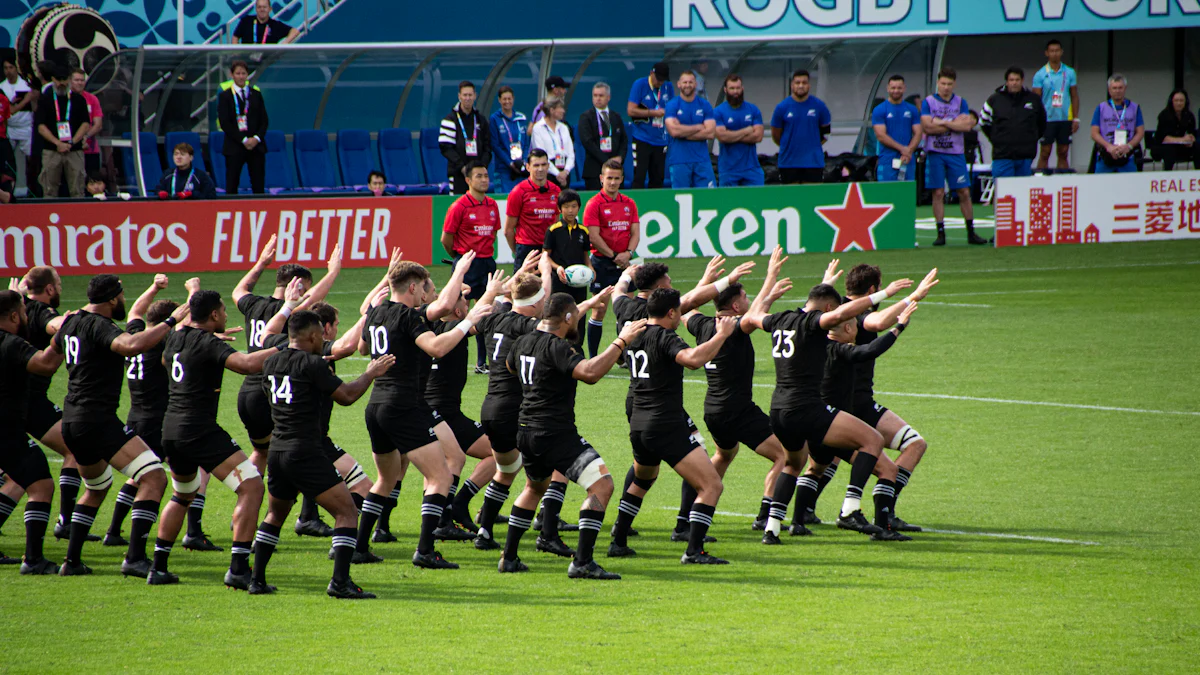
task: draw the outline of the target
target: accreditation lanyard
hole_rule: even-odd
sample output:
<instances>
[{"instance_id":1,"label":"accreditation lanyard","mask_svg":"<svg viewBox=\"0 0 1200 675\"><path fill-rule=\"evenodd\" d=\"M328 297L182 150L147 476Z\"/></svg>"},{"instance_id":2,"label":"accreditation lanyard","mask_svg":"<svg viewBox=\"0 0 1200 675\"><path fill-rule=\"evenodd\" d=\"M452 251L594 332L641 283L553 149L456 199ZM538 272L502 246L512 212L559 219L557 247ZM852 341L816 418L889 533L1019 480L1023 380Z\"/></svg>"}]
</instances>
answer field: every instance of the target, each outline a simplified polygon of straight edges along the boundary
<instances>
[{"instance_id":1,"label":"accreditation lanyard","mask_svg":"<svg viewBox=\"0 0 1200 675\"><path fill-rule=\"evenodd\" d=\"M1114 103L1110 97L1108 102L1114 113L1118 115L1116 130L1120 131L1124 131L1124 124L1125 114L1129 107L1129 102L1124 100L1124 105L1120 111L1117 110Z\"/></svg>"},{"instance_id":2,"label":"accreditation lanyard","mask_svg":"<svg viewBox=\"0 0 1200 675\"><path fill-rule=\"evenodd\" d=\"M71 100L72 94L69 90L67 94L66 117L62 118L57 92L53 95L56 112L56 129L59 140L66 142L70 142L72 138L72 134L70 128L71 108L72 102Z\"/></svg>"},{"instance_id":3,"label":"accreditation lanyard","mask_svg":"<svg viewBox=\"0 0 1200 675\"><path fill-rule=\"evenodd\" d=\"M194 166L189 172L189 175L183 189L187 190L192 183L194 176ZM177 171L172 174L172 185L171 194L177 194L176 183L178 173Z\"/></svg>"},{"instance_id":4,"label":"accreditation lanyard","mask_svg":"<svg viewBox=\"0 0 1200 675\"><path fill-rule=\"evenodd\" d=\"M269 33L270 26L268 24L263 26L263 33L262 37L261 44L265 44ZM254 42L260 43L258 36L259 23L256 19L254 22Z\"/></svg>"},{"instance_id":5,"label":"accreditation lanyard","mask_svg":"<svg viewBox=\"0 0 1200 675\"><path fill-rule=\"evenodd\" d=\"M612 131L611 122L609 122L608 128L606 133L605 125L600 111L596 111L596 115L599 138L600 151L606 153L612 152Z\"/></svg>"},{"instance_id":6,"label":"accreditation lanyard","mask_svg":"<svg viewBox=\"0 0 1200 675\"><path fill-rule=\"evenodd\" d=\"M515 119L511 120L502 115L502 124L510 146L519 144L520 136L520 126ZM510 122L517 127L517 134L515 138L509 126ZM464 130L464 137L465 135L465 128Z\"/></svg>"},{"instance_id":7,"label":"accreditation lanyard","mask_svg":"<svg viewBox=\"0 0 1200 675\"><path fill-rule=\"evenodd\" d=\"M552 129L547 124L546 127L550 135L551 139L553 154L552 159L556 160L560 155L559 145L558 142L560 139L557 132L558 126ZM564 148L565 150L565 143Z\"/></svg>"},{"instance_id":8,"label":"accreditation lanyard","mask_svg":"<svg viewBox=\"0 0 1200 675\"><path fill-rule=\"evenodd\" d=\"M1057 91L1052 91L1052 101L1051 106L1055 108L1061 108L1066 96L1068 78L1065 64L1060 64L1060 70L1056 73L1051 69L1049 64L1046 64L1045 69L1048 78L1053 78L1056 74L1061 76L1060 86L1056 87Z\"/></svg>"},{"instance_id":9,"label":"accreditation lanyard","mask_svg":"<svg viewBox=\"0 0 1200 675\"><path fill-rule=\"evenodd\" d=\"M456 115L459 126L462 131L465 141L474 142L477 134L477 123L472 115L472 134L468 137L462 118L461 112L456 111Z\"/></svg>"}]
</instances>

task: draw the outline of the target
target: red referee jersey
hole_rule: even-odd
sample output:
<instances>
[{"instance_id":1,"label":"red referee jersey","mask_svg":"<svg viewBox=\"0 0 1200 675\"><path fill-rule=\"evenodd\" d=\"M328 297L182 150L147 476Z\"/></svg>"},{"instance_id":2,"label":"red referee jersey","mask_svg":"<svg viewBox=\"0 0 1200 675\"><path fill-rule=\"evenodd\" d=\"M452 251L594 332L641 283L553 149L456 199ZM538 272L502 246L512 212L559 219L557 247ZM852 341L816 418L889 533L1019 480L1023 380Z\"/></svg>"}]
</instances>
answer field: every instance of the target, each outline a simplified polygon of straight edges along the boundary
<instances>
[{"instance_id":1,"label":"red referee jersey","mask_svg":"<svg viewBox=\"0 0 1200 675\"><path fill-rule=\"evenodd\" d=\"M549 179L541 189L529 178L517 184L509 194L506 205L506 216L518 218L515 239L517 244L539 246L543 243L547 229L558 220L557 198L561 191L560 186Z\"/></svg>"},{"instance_id":2,"label":"red referee jersey","mask_svg":"<svg viewBox=\"0 0 1200 675\"><path fill-rule=\"evenodd\" d=\"M599 227L600 236L614 253L626 252L629 246L632 226L639 222L637 207L632 199L619 192L616 197L611 199L602 191L590 198L585 208L583 222L585 227ZM593 253L597 252L593 246Z\"/></svg>"},{"instance_id":3,"label":"red referee jersey","mask_svg":"<svg viewBox=\"0 0 1200 675\"><path fill-rule=\"evenodd\" d=\"M460 256L468 251L474 251L478 257L493 257L496 235L500 225L500 220L497 202L485 195L482 201L477 201L468 193L457 199L447 211L443 231L453 234L453 253Z\"/></svg>"}]
</instances>

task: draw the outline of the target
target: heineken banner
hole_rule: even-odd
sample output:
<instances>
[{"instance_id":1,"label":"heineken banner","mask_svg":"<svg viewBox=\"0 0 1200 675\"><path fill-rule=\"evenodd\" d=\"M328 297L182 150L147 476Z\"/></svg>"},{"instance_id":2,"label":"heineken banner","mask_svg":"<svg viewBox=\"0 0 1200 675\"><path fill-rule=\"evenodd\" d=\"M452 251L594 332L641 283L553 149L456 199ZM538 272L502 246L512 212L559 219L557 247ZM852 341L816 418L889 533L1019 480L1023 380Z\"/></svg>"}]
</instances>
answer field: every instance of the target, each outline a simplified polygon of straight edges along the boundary
<instances>
[{"instance_id":1,"label":"heineken banner","mask_svg":"<svg viewBox=\"0 0 1200 675\"><path fill-rule=\"evenodd\" d=\"M683 190L636 190L625 193L637 202L642 232L637 254L645 258L676 258L767 255L779 244L789 253L912 248L915 243L915 190L912 183L845 183L837 184L773 186ZM439 243L446 211L457 196L433 197L433 261L447 256ZM512 255L502 235L497 238L496 260L501 263L511 263ZM496 195L502 219L506 210L503 195ZM585 205L595 192L581 192Z\"/></svg>"}]
</instances>

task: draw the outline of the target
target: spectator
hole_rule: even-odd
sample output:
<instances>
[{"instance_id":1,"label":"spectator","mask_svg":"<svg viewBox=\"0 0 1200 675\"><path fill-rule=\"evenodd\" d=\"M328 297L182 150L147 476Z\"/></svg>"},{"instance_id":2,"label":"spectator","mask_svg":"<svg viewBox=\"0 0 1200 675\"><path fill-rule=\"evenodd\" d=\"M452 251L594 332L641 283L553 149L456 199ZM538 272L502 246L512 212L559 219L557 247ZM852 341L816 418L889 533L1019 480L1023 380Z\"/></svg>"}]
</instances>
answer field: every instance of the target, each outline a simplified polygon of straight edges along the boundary
<instances>
[{"instance_id":1,"label":"spectator","mask_svg":"<svg viewBox=\"0 0 1200 675\"><path fill-rule=\"evenodd\" d=\"M270 0L256 0L254 14L243 16L234 31L232 39L233 44L247 43L252 44L288 44L296 40L299 36L299 31L278 20L271 18L271 5Z\"/></svg>"},{"instance_id":2,"label":"spectator","mask_svg":"<svg viewBox=\"0 0 1200 675\"><path fill-rule=\"evenodd\" d=\"M1190 97L1185 90L1179 89L1172 92L1168 99L1167 106L1159 114L1155 132L1158 146L1157 155L1162 162L1164 170L1172 170L1176 163L1195 162L1195 136L1197 128L1196 119L1190 109Z\"/></svg>"},{"instance_id":3,"label":"spectator","mask_svg":"<svg viewBox=\"0 0 1200 675\"><path fill-rule=\"evenodd\" d=\"M689 70L684 70L677 81L679 96L667 102L665 120L670 139L667 160L673 188L714 187L715 183L707 141L715 137L715 121L711 104L707 100L697 97L695 74Z\"/></svg>"},{"instance_id":4,"label":"spectator","mask_svg":"<svg viewBox=\"0 0 1200 675\"><path fill-rule=\"evenodd\" d=\"M38 132L43 142L40 182L45 197L56 198L64 176L71 198L82 198L84 194L84 171L83 142L90 127L87 104L83 97L72 91L69 84L70 70L60 65L54 72L52 88L42 95L38 108Z\"/></svg>"},{"instance_id":5,"label":"spectator","mask_svg":"<svg viewBox=\"0 0 1200 675\"><path fill-rule=\"evenodd\" d=\"M1052 144L1057 149L1057 171L1070 170L1069 159L1069 149L1073 135L1079 128L1077 76L1075 70L1062 63L1063 49L1061 42L1055 39L1047 42L1045 54L1049 62L1034 75L1032 92L1041 98L1048 122L1042 141L1037 167L1039 171L1047 170Z\"/></svg>"},{"instance_id":6,"label":"spectator","mask_svg":"<svg viewBox=\"0 0 1200 675\"><path fill-rule=\"evenodd\" d=\"M220 125L225 133L223 154L226 158L226 192L230 197L238 194L240 176L243 166L247 166L253 194L265 193L266 134L269 121L262 94L257 88L247 86L249 71L246 63L241 60L232 62L231 71L233 84L218 95L218 114Z\"/></svg>"},{"instance_id":7,"label":"spectator","mask_svg":"<svg viewBox=\"0 0 1200 675\"><path fill-rule=\"evenodd\" d=\"M552 76L545 81L545 96L537 105L533 111L530 120L530 134L532 134L532 126L545 117L544 102L553 97L564 101L568 86L567 82L562 78L558 76Z\"/></svg>"},{"instance_id":8,"label":"spectator","mask_svg":"<svg viewBox=\"0 0 1200 675\"><path fill-rule=\"evenodd\" d=\"M737 186L741 185L760 186L764 184L764 173L757 157L757 144L763 139L764 127L761 112L757 106L744 100L744 87L740 75L733 73L726 76L723 87L726 100L713 111L716 121L715 135L721 144L718 160L718 185L723 186Z\"/></svg>"},{"instance_id":9,"label":"spectator","mask_svg":"<svg viewBox=\"0 0 1200 675\"><path fill-rule=\"evenodd\" d=\"M808 70L796 70L792 75L790 84L791 95L775 108L772 118L772 138L779 147L778 164L781 181L785 184L822 182L825 164L822 146L831 131L831 115L829 109L819 98L810 95L810 76Z\"/></svg>"},{"instance_id":10,"label":"spectator","mask_svg":"<svg viewBox=\"0 0 1200 675\"><path fill-rule=\"evenodd\" d=\"M372 195L377 197L384 196L387 185L387 180L385 174L377 170L371 170L368 175L367 188Z\"/></svg>"},{"instance_id":11,"label":"spectator","mask_svg":"<svg viewBox=\"0 0 1200 675\"><path fill-rule=\"evenodd\" d=\"M554 222L558 215L557 197L561 190L560 185L548 180L550 162L546 151L540 148L534 148L530 150L527 166L529 178L520 182L509 192L506 204L505 238L514 256L514 276L520 268L529 253L536 250L542 245L547 228Z\"/></svg>"},{"instance_id":12,"label":"spectator","mask_svg":"<svg viewBox=\"0 0 1200 675\"><path fill-rule=\"evenodd\" d=\"M946 243L944 230L945 188L947 181L957 192L961 212L965 221L969 244L984 244L988 243L974 232L969 173L966 165L964 135L974 127L967 102L954 93L957 75L953 68L945 67L938 73L937 94L928 95L921 106L921 125L925 134L926 168L925 188L933 190L933 209L937 230L934 246L942 246Z\"/></svg>"},{"instance_id":13,"label":"spectator","mask_svg":"<svg viewBox=\"0 0 1200 675\"><path fill-rule=\"evenodd\" d=\"M692 71L696 80L696 94L700 99L708 100L706 88L706 78L709 67L709 61L706 59L701 59L694 64Z\"/></svg>"},{"instance_id":14,"label":"spectator","mask_svg":"<svg viewBox=\"0 0 1200 675\"><path fill-rule=\"evenodd\" d=\"M7 137L13 151L17 168L17 176L25 176L25 167L32 150L33 113L36 97L28 82L20 77L14 56L8 55L3 58L4 81L0 81L0 90L10 103L10 115L7 126Z\"/></svg>"},{"instance_id":15,"label":"spectator","mask_svg":"<svg viewBox=\"0 0 1200 675\"><path fill-rule=\"evenodd\" d=\"M968 116L970 119L971 128L963 134L964 148L964 158L969 167L969 171L974 172L974 164L980 164L985 163L984 153L981 145L979 141L979 136L978 127L980 119L979 113L973 110L968 110Z\"/></svg>"},{"instance_id":16,"label":"spectator","mask_svg":"<svg viewBox=\"0 0 1200 675\"><path fill-rule=\"evenodd\" d=\"M494 252L497 231L501 223L497 202L486 195L490 185L488 166L486 162L475 158L466 164L463 174L468 190L450 206L445 217L441 242L446 251L452 254L455 265L466 252L473 252L475 256L463 280L471 289L466 295L467 299L478 299L484 294L490 275L496 271ZM487 374L485 355L485 337L481 332L476 334L477 352L476 373Z\"/></svg>"},{"instance_id":17,"label":"spectator","mask_svg":"<svg viewBox=\"0 0 1200 675\"><path fill-rule=\"evenodd\" d=\"M877 143L877 181L884 182L908 180L908 168L912 166L913 154L920 144L922 137L920 114L915 105L905 101L906 83L903 75L895 74L889 78L887 89L888 98L875 107L872 113L872 124Z\"/></svg>"},{"instance_id":18,"label":"spectator","mask_svg":"<svg viewBox=\"0 0 1200 675\"><path fill-rule=\"evenodd\" d=\"M72 91L82 96L87 103L90 127L85 140L84 151L85 173L98 172L101 167L101 161L100 148L96 138L102 130L103 113L98 97L86 91L87 75L82 69L75 68L71 73L70 83Z\"/></svg>"},{"instance_id":19,"label":"spectator","mask_svg":"<svg viewBox=\"0 0 1200 675\"><path fill-rule=\"evenodd\" d=\"M647 178L649 188L662 188L668 139L665 127L665 105L674 95L674 89L669 80L669 67L664 61L655 64L647 77L636 80L632 86L627 105L627 113L630 117L632 128L630 134L633 146L634 174L632 187L637 188L647 187Z\"/></svg>"},{"instance_id":20,"label":"spectator","mask_svg":"<svg viewBox=\"0 0 1200 675\"><path fill-rule=\"evenodd\" d=\"M562 188L570 187L570 176L575 164L574 145L569 128L562 121L565 114L565 107L561 99L552 98L546 100L543 105L545 116L533 125L531 136L531 149L536 148L544 150L550 159L549 173Z\"/></svg>"},{"instance_id":21,"label":"spectator","mask_svg":"<svg viewBox=\"0 0 1200 675\"><path fill-rule=\"evenodd\" d=\"M526 116L515 110L515 94L510 86L501 86L497 97L501 108L489 116L489 131L493 146L492 153L494 169L499 179L499 187L502 192L509 193L525 176L524 169L526 153L529 149L529 140L526 130Z\"/></svg>"},{"instance_id":22,"label":"spectator","mask_svg":"<svg viewBox=\"0 0 1200 675\"><path fill-rule=\"evenodd\" d=\"M14 150L5 137L6 131L5 126L10 117L11 106L7 97L0 94L0 204L7 204L13 201L18 173L14 156Z\"/></svg>"},{"instance_id":23,"label":"spectator","mask_svg":"<svg viewBox=\"0 0 1200 675\"><path fill-rule=\"evenodd\" d=\"M1043 108L1041 97L1024 87L1024 72L1020 67L1010 66L1005 73L1005 84L998 88L986 101L981 111L981 129L992 144L992 173L994 177L1025 177L1031 175L1033 157L1038 156L1038 141L1043 137L1047 123L1047 111Z\"/></svg>"},{"instance_id":24,"label":"spectator","mask_svg":"<svg viewBox=\"0 0 1200 675\"><path fill-rule=\"evenodd\" d=\"M1127 83L1123 75L1115 74L1108 78L1109 99L1098 105L1094 112L1091 124L1091 137L1097 147L1094 174L1135 172L1139 169L1133 159L1134 149L1140 145L1144 135L1144 119L1139 105L1125 98Z\"/></svg>"},{"instance_id":25,"label":"spectator","mask_svg":"<svg viewBox=\"0 0 1200 675\"><path fill-rule=\"evenodd\" d=\"M611 91L609 85L603 82L593 85L592 94L593 107L579 117L577 128L585 154L582 173L586 190L601 190L600 174L603 164L612 158L623 163L628 143L623 120L619 114L614 114L610 109Z\"/></svg>"},{"instance_id":26,"label":"spectator","mask_svg":"<svg viewBox=\"0 0 1200 675\"><path fill-rule=\"evenodd\" d=\"M156 189L160 199L217 199L214 181L204 171L193 166L194 150L189 143L178 143L173 150L173 161L176 169L164 174Z\"/></svg>"},{"instance_id":27,"label":"spectator","mask_svg":"<svg viewBox=\"0 0 1200 675\"><path fill-rule=\"evenodd\" d=\"M458 102L450 113L440 121L439 149L447 161L448 178L451 184L451 194L464 195L468 188L465 170L469 163L479 161L486 167L491 164L492 154L489 127L488 123L474 107L476 92L475 85L469 81L461 81L458 86Z\"/></svg>"},{"instance_id":28,"label":"spectator","mask_svg":"<svg viewBox=\"0 0 1200 675\"><path fill-rule=\"evenodd\" d=\"M107 188L105 179L98 173L88 172L86 180L86 195L95 199L102 200L107 200L106 188Z\"/></svg>"}]
</instances>

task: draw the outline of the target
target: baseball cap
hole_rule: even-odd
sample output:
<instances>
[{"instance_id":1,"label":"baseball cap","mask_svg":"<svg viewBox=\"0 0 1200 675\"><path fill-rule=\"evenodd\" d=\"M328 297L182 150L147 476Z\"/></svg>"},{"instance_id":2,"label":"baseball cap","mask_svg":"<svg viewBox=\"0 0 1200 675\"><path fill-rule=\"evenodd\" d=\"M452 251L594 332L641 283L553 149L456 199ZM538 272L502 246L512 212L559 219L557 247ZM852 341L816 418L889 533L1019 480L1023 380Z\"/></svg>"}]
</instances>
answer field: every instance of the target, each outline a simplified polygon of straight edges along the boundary
<instances>
[{"instance_id":1,"label":"baseball cap","mask_svg":"<svg viewBox=\"0 0 1200 675\"><path fill-rule=\"evenodd\" d=\"M547 90L558 88L568 88L568 84L561 76L550 76L545 82L545 86Z\"/></svg>"},{"instance_id":2,"label":"baseball cap","mask_svg":"<svg viewBox=\"0 0 1200 675\"><path fill-rule=\"evenodd\" d=\"M665 62L659 62L653 65L653 72L656 78L657 79L663 81L669 80L670 76L669 71L669 65Z\"/></svg>"}]
</instances>

